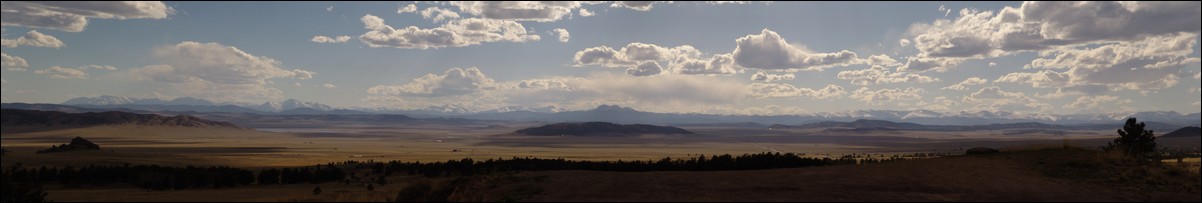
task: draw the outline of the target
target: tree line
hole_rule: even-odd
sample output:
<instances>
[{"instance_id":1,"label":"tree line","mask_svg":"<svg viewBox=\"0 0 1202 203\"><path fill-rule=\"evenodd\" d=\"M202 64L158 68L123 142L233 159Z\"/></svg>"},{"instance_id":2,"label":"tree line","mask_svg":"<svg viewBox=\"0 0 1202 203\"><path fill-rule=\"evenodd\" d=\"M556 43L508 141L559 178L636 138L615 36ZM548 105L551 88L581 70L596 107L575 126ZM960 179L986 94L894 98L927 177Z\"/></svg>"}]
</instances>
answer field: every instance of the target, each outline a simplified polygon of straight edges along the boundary
<instances>
[{"instance_id":1,"label":"tree line","mask_svg":"<svg viewBox=\"0 0 1202 203\"><path fill-rule=\"evenodd\" d=\"M596 171L636 172L657 171L716 171L739 170L755 170L843 165L877 163L905 159L900 157L884 158L858 158L847 156L835 159L829 158L813 158L800 156L792 153L759 153L734 156L729 154L708 156L702 155L685 159L664 158L659 160L637 161L577 161L560 159L524 158L516 157L509 159L491 159L483 161L478 161L467 159L425 163L419 162L405 162L393 161L385 163L381 162L365 162L349 161L341 163L360 169L367 169L374 174L387 176L400 173L430 177L451 176L468 176L500 172L523 171L581 170Z\"/></svg>"},{"instance_id":2,"label":"tree line","mask_svg":"<svg viewBox=\"0 0 1202 203\"><path fill-rule=\"evenodd\" d=\"M258 178L258 184L263 185L288 184L321 183L339 181L344 181L347 175L341 168L331 164L327 165L295 169L284 169L280 170L274 169L265 169L260 172Z\"/></svg>"}]
</instances>

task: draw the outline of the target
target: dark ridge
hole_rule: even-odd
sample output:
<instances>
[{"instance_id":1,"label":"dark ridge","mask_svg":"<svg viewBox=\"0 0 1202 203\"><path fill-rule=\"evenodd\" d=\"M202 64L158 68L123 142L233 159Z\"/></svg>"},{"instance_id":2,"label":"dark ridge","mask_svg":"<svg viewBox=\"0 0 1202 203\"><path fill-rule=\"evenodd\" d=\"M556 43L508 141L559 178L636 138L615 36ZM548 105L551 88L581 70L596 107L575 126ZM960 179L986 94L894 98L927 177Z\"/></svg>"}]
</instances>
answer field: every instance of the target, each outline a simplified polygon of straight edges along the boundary
<instances>
[{"instance_id":1,"label":"dark ridge","mask_svg":"<svg viewBox=\"0 0 1202 203\"><path fill-rule=\"evenodd\" d=\"M69 144L54 146L52 148L35 152L40 154L45 153L52 153L72 151L93 150L100 150L100 146L92 142L87 140L80 137L75 137L77 138L72 139Z\"/></svg>"},{"instance_id":2,"label":"dark ridge","mask_svg":"<svg viewBox=\"0 0 1202 203\"><path fill-rule=\"evenodd\" d=\"M77 113L67 113L51 111L23 110L9 109L2 109L0 112L0 125L5 126L38 126L51 127L68 126L72 127L87 126L114 125L168 126L191 127L217 127L240 128L231 123L204 120L196 117L186 115L170 116L171 117L151 114L139 114L123 112Z\"/></svg>"},{"instance_id":3,"label":"dark ridge","mask_svg":"<svg viewBox=\"0 0 1202 203\"><path fill-rule=\"evenodd\" d=\"M640 124L625 125L603 122L589 122L585 123L561 123L519 130L514 133L538 136L558 136L562 135L583 136L591 135L612 136L625 136L645 134L694 134L694 133L680 128L665 126L659 126Z\"/></svg>"},{"instance_id":4,"label":"dark ridge","mask_svg":"<svg viewBox=\"0 0 1202 203\"><path fill-rule=\"evenodd\" d=\"M1180 129L1167 134L1162 135L1161 137L1202 137L1202 128L1196 127L1187 127Z\"/></svg>"}]
</instances>

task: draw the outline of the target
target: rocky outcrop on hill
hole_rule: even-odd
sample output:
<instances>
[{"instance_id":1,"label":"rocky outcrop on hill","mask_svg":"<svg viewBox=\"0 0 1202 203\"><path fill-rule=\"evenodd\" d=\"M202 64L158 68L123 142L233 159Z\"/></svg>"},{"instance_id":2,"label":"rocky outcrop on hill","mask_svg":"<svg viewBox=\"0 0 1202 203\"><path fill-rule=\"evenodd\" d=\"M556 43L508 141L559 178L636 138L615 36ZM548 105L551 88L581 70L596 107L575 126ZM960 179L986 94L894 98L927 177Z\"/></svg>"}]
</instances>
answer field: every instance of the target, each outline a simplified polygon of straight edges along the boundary
<instances>
[{"instance_id":1,"label":"rocky outcrop on hill","mask_svg":"<svg viewBox=\"0 0 1202 203\"><path fill-rule=\"evenodd\" d=\"M38 151L37 153L41 154L46 153L52 153L73 151L94 150L100 150L100 146L92 142L80 137L75 137L77 138L72 139L70 143L53 147L49 149Z\"/></svg>"},{"instance_id":2,"label":"rocky outcrop on hill","mask_svg":"<svg viewBox=\"0 0 1202 203\"><path fill-rule=\"evenodd\" d=\"M972 148L966 151L966 154L972 155L987 154L991 154L1000 153L1000 151L996 149L984 147L975 147L977 148Z\"/></svg>"}]
</instances>

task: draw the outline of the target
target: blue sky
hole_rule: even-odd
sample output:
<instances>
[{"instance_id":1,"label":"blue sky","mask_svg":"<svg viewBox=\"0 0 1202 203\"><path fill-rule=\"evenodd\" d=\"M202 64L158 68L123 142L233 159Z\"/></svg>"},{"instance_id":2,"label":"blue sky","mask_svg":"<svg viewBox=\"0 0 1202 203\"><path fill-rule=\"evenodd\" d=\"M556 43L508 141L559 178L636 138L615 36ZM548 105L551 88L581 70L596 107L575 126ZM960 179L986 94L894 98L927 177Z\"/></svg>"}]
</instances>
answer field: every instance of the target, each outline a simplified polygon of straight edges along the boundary
<instances>
[{"instance_id":1,"label":"blue sky","mask_svg":"<svg viewBox=\"0 0 1202 203\"><path fill-rule=\"evenodd\" d=\"M787 114L876 109L953 112L1000 111L1061 114L1148 111L1199 112L1198 2L1080 3L968 2L748 2L742 3L658 2L647 5L614 3L334 2L169 2L66 4L4 1L3 102L58 103L72 98L107 95L140 98L196 97L222 102L253 104L292 98L337 106L407 109L449 105L481 111L506 107L584 109L612 103L648 111L738 114ZM434 7L458 16L439 20L421 15ZM74 17L75 24L44 21L54 15ZM556 28L570 32L568 42L562 42ZM329 37L334 43L317 43L316 36ZM413 12L397 12L412 4Z\"/></svg>"}]
</instances>

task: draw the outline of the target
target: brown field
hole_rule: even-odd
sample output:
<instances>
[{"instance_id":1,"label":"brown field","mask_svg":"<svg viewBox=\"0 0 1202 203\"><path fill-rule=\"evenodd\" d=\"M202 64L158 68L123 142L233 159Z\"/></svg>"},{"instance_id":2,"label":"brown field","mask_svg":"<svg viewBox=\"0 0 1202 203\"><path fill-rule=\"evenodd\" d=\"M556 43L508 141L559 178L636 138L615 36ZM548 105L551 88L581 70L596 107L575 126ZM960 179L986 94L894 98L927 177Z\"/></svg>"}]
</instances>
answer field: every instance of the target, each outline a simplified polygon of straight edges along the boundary
<instances>
[{"instance_id":1,"label":"brown field","mask_svg":"<svg viewBox=\"0 0 1202 203\"><path fill-rule=\"evenodd\" d=\"M1098 165L1113 163L1115 156L1084 150L1041 150L1010 152L996 155L947 157L876 164L750 171L688 172L603 172L579 171L525 172L471 177L452 187L455 192L445 198L452 201L496 202L501 201L599 201L702 201L706 202L789 201L1168 201L1197 202L1202 200L1199 191L1202 180L1196 171L1189 174L1177 173L1175 168L1103 167ZM51 190L49 199L66 202L81 201L391 201L401 189L423 179L410 176L394 176L390 181L394 183L367 192L361 185L317 184L281 186L250 186L234 189L151 192L134 189L71 189ZM326 192L321 195L311 195L312 187L321 187ZM439 179L444 185L451 180ZM1137 173L1146 175L1123 175Z\"/></svg>"},{"instance_id":2,"label":"brown field","mask_svg":"<svg viewBox=\"0 0 1202 203\"><path fill-rule=\"evenodd\" d=\"M524 201L739 201L1004 201L1176 201L1197 202L1201 200L1199 174L1174 174L1172 168L1155 168L1121 167L1108 169L1096 166L1110 163L1115 159L1104 154L1081 150L1040 150L981 156L949 157L878 164L755 171L691 172L655 172L637 173L569 171L523 173L512 179L516 186L508 186L452 197L452 200L497 201L497 194L505 194L513 187L532 187L541 192ZM1145 172L1146 176L1119 175L1135 171ZM1109 182L1108 177L1123 179ZM505 181L491 184L507 185ZM1070 163L1049 163L1059 161Z\"/></svg>"},{"instance_id":3,"label":"brown field","mask_svg":"<svg viewBox=\"0 0 1202 203\"><path fill-rule=\"evenodd\" d=\"M509 135L518 128L484 129L455 126L422 125L403 127L368 126L274 129L279 132L225 129L118 126L106 126L25 133L3 133L3 146L13 152L2 161L4 165L19 163L29 166L85 165L95 163L122 163L172 165L216 165L248 168L302 166L351 160L443 161L467 158L480 159L523 157L556 158L579 160L649 160L667 157L694 157L699 154L738 154L768 152L790 152L812 156L827 156L836 157L847 154L961 153L964 149L982 146L1004 148L1071 145L1078 146L1100 146L1113 138L1104 132L1081 132L1077 135L1063 136L1031 135L1005 135L1001 132L963 132L955 133L921 132L844 133L836 134L819 131L746 129L691 129L699 135L652 135L637 137L537 137ZM62 154L36 154L32 152L63 143L76 136L87 138L102 146L103 151ZM1195 139L1161 139L1161 143L1174 148L1195 149L1202 145Z\"/></svg>"},{"instance_id":4,"label":"brown field","mask_svg":"<svg viewBox=\"0 0 1202 203\"><path fill-rule=\"evenodd\" d=\"M251 169L302 166L352 160L365 161L435 161L521 157L558 158L577 160L650 160L668 157L694 157L700 154L738 154L768 152L791 152L815 157L860 154L962 153L965 149L983 146L1014 150L1071 145L1086 147L1103 145L1114 137L1113 132L1076 132L1068 137L1037 134L1007 135L1003 132L903 132L831 133L818 130L779 130L726 128L686 128L699 134L685 136L649 135L638 137L534 137L513 135L508 133L525 126L493 128L424 124L399 127L380 125L318 125L266 128L273 132L235 129L109 126L18 133L6 129L2 137L3 147L11 151L2 161L4 168L19 162L25 166L80 166L92 164L154 164L172 166L227 166ZM984 200L1125 200L1090 185L1038 177L1007 159L949 158L877 165L775 170L766 171L617 173L566 171L515 174L518 179L546 180L538 183L522 183L519 191L543 191L537 197L511 197L527 201L581 200L587 201L666 200L691 201L751 201L934 200L939 201ZM250 186L231 189L152 192L126 187L87 189L48 188L49 200L64 202L81 201L384 201L392 199L414 177L398 176L393 185L379 186L372 192L365 191L362 185L324 184L318 185ZM87 138L102 146L101 151L34 154L38 150L63 143L76 136ZM1163 145L1176 149L1197 149L1202 143L1201 138L1172 138L1157 140ZM491 196L490 189L481 189L480 193L463 194L460 200L502 201L510 196ZM318 186L324 189L324 195L311 195L311 189Z\"/></svg>"}]
</instances>

